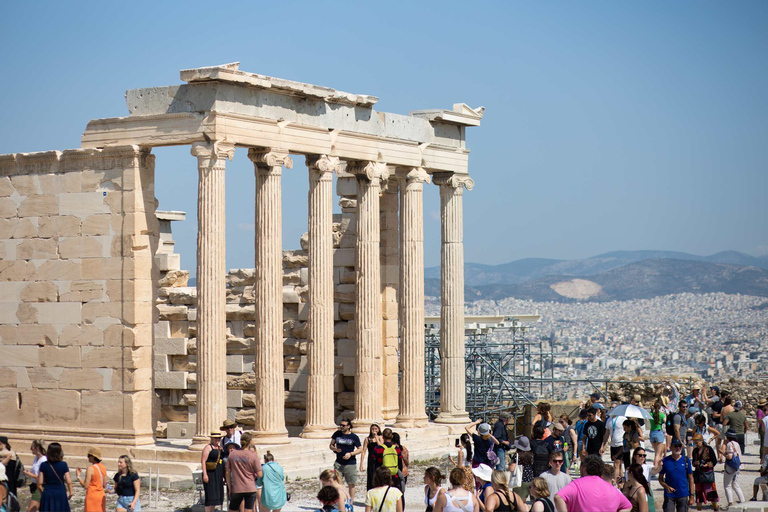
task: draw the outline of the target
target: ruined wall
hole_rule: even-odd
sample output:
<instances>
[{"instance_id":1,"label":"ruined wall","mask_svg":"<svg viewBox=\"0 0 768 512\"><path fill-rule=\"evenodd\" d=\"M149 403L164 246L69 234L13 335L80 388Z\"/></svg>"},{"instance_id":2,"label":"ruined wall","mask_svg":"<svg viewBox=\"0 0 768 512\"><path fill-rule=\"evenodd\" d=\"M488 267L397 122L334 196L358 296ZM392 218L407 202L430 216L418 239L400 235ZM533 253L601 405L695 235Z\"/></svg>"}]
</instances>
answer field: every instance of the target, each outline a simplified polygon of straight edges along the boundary
<instances>
[{"instance_id":1,"label":"ruined wall","mask_svg":"<svg viewBox=\"0 0 768 512\"><path fill-rule=\"evenodd\" d=\"M74 150L0 156L0 358L0 431L21 436L37 431L64 441L85 441L98 435L112 438L115 443L137 444L152 443L151 400L151 363L153 311L152 260L157 245L154 188L154 157L134 146L98 150Z\"/></svg>"}]
</instances>

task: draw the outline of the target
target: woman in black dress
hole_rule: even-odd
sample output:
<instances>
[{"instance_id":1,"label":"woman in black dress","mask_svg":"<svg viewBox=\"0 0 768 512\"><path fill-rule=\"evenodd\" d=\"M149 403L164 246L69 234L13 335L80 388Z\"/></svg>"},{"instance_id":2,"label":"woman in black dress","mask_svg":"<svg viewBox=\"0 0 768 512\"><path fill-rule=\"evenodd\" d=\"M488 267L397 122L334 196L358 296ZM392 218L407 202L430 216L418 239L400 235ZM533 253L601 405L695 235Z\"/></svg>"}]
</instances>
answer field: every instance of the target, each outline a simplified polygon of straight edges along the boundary
<instances>
[{"instance_id":1,"label":"woman in black dress","mask_svg":"<svg viewBox=\"0 0 768 512\"><path fill-rule=\"evenodd\" d=\"M70 512L69 500L72 496L73 492L72 483L67 463L63 461L64 455L60 443L49 443L46 454L48 460L40 466L40 472L38 475L38 485L43 489L41 497L40 512Z\"/></svg>"},{"instance_id":2,"label":"woman in black dress","mask_svg":"<svg viewBox=\"0 0 768 512\"><path fill-rule=\"evenodd\" d=\"M224 498L224 466L222 458L224 454L220 446L220 441L222 437L222 433L218 431L212 431L210 437L210 443L204 448L201 456L201 460L203 477L203 483L205 494L205 512L214 512L217 506L222 506Z\"/></svg>"}]
</instances>

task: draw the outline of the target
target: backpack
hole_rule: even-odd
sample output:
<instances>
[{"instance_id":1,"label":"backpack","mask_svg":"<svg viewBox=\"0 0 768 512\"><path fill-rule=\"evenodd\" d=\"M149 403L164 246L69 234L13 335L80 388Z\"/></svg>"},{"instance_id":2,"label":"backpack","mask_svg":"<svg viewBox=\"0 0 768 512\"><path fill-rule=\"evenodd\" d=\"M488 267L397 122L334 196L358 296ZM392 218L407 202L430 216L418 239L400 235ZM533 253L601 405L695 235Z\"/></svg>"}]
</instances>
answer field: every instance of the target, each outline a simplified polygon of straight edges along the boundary
<instances>
[{"instance_id":1,"label":"backpack","mask_svg":"<svg viewBox=\"0 0 768 512\"><path fill-rule=\"evenodd\" d=\"M7 496L5 502L0 504L1 507L9 512L20 512L20 504L15 494L8 489L6 484ZM5 484L0 484L1 485Z\"/></svg>"},{"instance_id":2,"label":"backpack","mask_svg":"<svg viewBox=\"0 0 768 512\"><path fill-rule=\"evenodd\" d=\"M682 413L676 412L672 414L667 416L666 421L666 433L671 436L675 436L674 421L675 416L682 416ZM682 421L684 422L685 418L683 417ZM684 425L681 423L681 427Z\"/></svg>"},{"instance_id":3,"label":"backpack","mask_svg":"<svg viewBox=\"0 0 768 512\"><path fill-rule=\"evenodd\" d=\"M388 446L384 444L384 450L382 456L382 466L388 468L390 471L391 475L397 475L399 467L398 460L399 459L395 445Z\"/></svg>"}]
</instances>

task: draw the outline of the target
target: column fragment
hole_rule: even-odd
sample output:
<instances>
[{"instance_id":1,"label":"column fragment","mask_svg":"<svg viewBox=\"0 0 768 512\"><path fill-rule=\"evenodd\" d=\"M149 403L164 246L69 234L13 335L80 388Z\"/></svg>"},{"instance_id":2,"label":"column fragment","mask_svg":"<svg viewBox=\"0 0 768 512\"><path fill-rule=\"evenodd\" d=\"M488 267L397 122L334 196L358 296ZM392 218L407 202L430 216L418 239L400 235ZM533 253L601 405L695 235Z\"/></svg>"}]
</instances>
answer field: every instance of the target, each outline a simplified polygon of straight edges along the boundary
<instances>
[{"instance_id":1,"label":"column fragment","mask_svg":"<svg viewBox=\"0 0 768 512\"><path fill-rule=\"evenodd\" d=\"M234 157L234 145L219 143L197 143L192 145L191 152L198 160L199 183L198 188L197 286L198 307L197 320L197 405L196 432L190 448L200 450L209 442L211 431L219 428L226 415L226 348L225 283L225 161Z\"/></svg>"},{"instance_id":2,"label":"column fragment","mask_svg":"<svg viewBox=\"0 0 768 512\"><path fill-rule=\"evenodd\" d=\"M469 176L449 173L434 174L434 182L440 186L441 210L441 323L440 327L441 347L441 411L435 421L439 423L468 423L469 419L466 408L465 368L464 289L463 220L463 189L471 190L474 186L474 182Z\"/></svg>"},{"instance_id":3,"label":"column fragment","mask_svg":"<svg viewBox=\"0 0 768 512\"><path fill-rule=\"evenodd\" d=\"M380 202L381 180L387 180L390 174L383 163L363 162L349 162L346 171L357 176L357 207L358 211L356 251L356 309L355 314L356 334L355 415L354 426L356 431L367 431L371 423L382 423L382 348L380 252Z\"/></svg>"},{"instance_id":4,"label":"column fragment","mask_svg":"<svg viewBox=\"0 0 768 512\"><path fill-rule=\"evenodd\" d=\"M255 203L255 300L256 348L254 369L255 373L255 403L257 407L255 414L254 439L260 444L289 443L284 416L283 354L282 277L282 240L281 181L282 167L292 168L292 161L286 151L274 150L259 151L252 148L247 155L254 162L256 182Z\"/></svg>"},{"instance_id":5,"label":"column fragment","mask_svg":"<svg viewBox=\"0 0 768 512\"><path fill-rule=\"evenodd\" d=\"M309 172L309 245L308 276L309 280L308 315L308 363L309 371L307 387L306 422L300 437L309 438L328 438L336 428L334 421L334 337L333 242L332 199L333 195L332 177L339 164L339 158L322 156L307 156L306 162Z\"/></svg>"},{"instance_id":6,"label":"column fragment","mask_svg":"<svg viewBox=\"0 0 768 512\"><path fill-rule=\"evenodd\" d=\"M423 183L431 181L429 175L421 168L413 168L398 176L400 183L400 247L399 300L401 377L399 399L399 413L394 426L401 428L427 426L428 420L425 411L425 383L424 374L425 362L424 358L425 346L424 320L423 229Z\"/></svg>"}]
</instances>

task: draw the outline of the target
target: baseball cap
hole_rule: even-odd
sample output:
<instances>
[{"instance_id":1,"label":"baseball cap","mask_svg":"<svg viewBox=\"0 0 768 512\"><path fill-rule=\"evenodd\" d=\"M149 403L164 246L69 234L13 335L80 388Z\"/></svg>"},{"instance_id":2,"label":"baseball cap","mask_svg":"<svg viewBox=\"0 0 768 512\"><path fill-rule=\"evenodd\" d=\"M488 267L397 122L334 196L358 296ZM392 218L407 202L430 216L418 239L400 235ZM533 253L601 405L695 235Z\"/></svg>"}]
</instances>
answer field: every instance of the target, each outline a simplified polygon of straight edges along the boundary
<instances>
[{"instance_id":1,"label":"baseball cap","mask_svg":"<svg viewBox=\"0 0 768 512\"><path fill-rule=\"evenodd\" d=\"M680 439L676 438L674 438L671 442L671 446L682 446L683 444Z\"/></svg>"}]
</instances>

